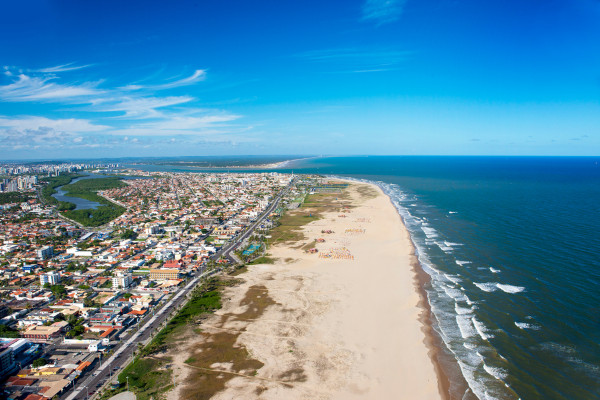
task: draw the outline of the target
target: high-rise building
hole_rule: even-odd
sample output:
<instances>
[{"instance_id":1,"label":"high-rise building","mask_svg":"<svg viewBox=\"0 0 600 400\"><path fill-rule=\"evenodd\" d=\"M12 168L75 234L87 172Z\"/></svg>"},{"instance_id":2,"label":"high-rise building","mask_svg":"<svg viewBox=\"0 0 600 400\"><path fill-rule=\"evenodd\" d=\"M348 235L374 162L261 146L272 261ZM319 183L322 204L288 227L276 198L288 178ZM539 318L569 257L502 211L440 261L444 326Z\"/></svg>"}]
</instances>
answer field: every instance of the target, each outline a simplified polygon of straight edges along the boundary
<instances>
[{"instance_id":1,"label":"high-rise building","mask_svg":"<svg viewBox=\"0 0 600 400\"><path fill-rule=\"evenodd\" d=\"M40 277L40 282L41 286L45 285L47 283L51 285L55 285L59 283L60 281L60 274L55 272L47 272L49 273L41 274Z\"/></svg>"},{"instance_id":2,"label":"high-rise building","mask_svg":"<svg viewBox=\"0 0 600 400\"><path fill-rule=\"evenodd\" d=\"M112 287L115 288L127 288L131 285L132 281L132 277L131 274L117 273L117 275L112 278Z\"/></svg>"},{"instance_id":3,"label":"high-rise building","mask_svg":"<svg viewBox=\"0 0 600 400\"><path fill-rule=\"evenodd\" d=\"M37 250L37 257L41 259L46 259L52 257L53 253L53 247L51 246L45 246Z\"/></svg>"}]
</instances>

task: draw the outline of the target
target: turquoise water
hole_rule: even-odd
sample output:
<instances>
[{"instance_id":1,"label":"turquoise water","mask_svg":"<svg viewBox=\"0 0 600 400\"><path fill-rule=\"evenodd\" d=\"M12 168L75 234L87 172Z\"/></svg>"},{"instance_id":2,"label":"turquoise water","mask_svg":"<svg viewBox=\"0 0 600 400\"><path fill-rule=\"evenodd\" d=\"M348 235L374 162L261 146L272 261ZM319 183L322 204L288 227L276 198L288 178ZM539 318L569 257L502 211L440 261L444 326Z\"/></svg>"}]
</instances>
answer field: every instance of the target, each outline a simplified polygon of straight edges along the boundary
<instances>
[{"instance_id":1,"label":"turquoise water","mask_svg":"<svg viewBox=\"0 0 600 400\"><path fill-rule=\"evenodd\" d=\"M305 160L291 163L280 172L315 173L350 177L378 183L390 197L405 222L417 251L421 266L431 279L425 287L434 317L431 323L444 346L440 359L452 381L451 390L454 399L600 399L600 236L597 231L600 220L600 158L506 157L334 157ZM161 170L186 171L181 168Z\"/></svg>"},{"instance_id":2,"label":"turquoise water","mask_svg":"<svg viewBox=\"0 0 600 400\"><path fill-rule=\"evenodd\" d=\"M251 245L247 248L247 249L242 252L243 255L250 255L254 253L254 252L260 248L260 246L255 244Z\"/></svg>"}]
</instances>

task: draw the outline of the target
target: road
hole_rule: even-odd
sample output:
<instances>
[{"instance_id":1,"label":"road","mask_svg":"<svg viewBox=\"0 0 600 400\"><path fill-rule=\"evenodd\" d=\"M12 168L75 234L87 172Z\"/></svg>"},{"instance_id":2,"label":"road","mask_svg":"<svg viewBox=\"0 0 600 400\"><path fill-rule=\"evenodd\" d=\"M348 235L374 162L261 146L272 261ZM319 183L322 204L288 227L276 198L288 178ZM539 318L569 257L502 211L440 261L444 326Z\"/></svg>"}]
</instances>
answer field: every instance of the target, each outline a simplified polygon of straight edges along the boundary
<instances>
[{"instance_id":1,"label":"road","mask_svg":"<svg viewBox=\"0 0 600 400\"><path fill-rule=\"evenodd\" d=\"M122 341L114 347L112 355L99 366L95 368L93 372L61 396L64 400L86 399L102 387L111 377L113 373L118 374L133 358L133 353L138 350L138 343L146 344L159 329L174 313L177 309L185 304L188 295L196 286L200 280L218 272L217 269L205 272L201 270L196 273L192 280L185 285L183 289L179 291L160 309L143 320L143 325L138 331L131 333ZM235 260L230 253L242 242L253 233L254 229L276 208L282 198L290 189L294 182L293 180L286 188L281 191L258 218L244 232L222 248L210 258L214 260L224 257L234 262Z\"/></svg>"},{"instance_id":2,"label":"road","mask_svg":"<svg viewBox=\"0 0 600 400\"><path fill-rule=\"evenodd\" d=\"M138 331L129 334L126 340L122 341L114 347L112 355L99 366L95 368L94 372L76 385L75 388L60 396L68 400L81 399L85 399L89 393L90 396L105 383L109 380L113 372L116 374L131 361L134 351L138 350L137 343L147 343L151 338L154 333L158 332L158 328L170 318L174 312L186 302L187 296L196 286L199 281L204 278L217 272L216 270L197 273L195 277L184 286L183 290L178 291L162 308L147 317Z\"/></svg>"},{"instance_id":3,"label":"road","mask_svg":"<svg viewBox=\"0 0 600 400\"><path fill-rule=\"evenodd\" d=\"M237 248L245 239L249 237L260 223L262 223L267 216L276 209L282 197L288 193L296 178L294 178L287 187L280 192L260 216L241 234L229 243L223 246L217 254L226 258L233 264L239 262L230 253Z\"/></svg>"}]
</instances>

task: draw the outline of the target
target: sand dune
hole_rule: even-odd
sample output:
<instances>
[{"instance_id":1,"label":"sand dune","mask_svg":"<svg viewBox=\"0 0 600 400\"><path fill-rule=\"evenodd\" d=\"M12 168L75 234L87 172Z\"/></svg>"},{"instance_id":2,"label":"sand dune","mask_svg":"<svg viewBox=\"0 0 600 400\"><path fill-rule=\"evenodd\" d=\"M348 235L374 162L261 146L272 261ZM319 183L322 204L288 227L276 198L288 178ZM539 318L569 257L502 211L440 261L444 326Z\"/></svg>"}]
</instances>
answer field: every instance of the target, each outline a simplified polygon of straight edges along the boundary
<instances>
[{"instance_id":1,"label":"sand dune","mask_svg":"<svg viewBox=\"0 0 600 400\"><path fill-rule=\"evenodd\" d=\"M323 218L303 226L306 244L323 236L326 241L315 245L319 251L315 254L308 254L296 244L272 246L269 251L278 261L273 264L251 265L248 272L240 276L245 282L239 286L227 289L223 309L203 323L203 332L228 332L237 334L236 346L247 349L249 356L263 364L258 370L238 371L213 399L437 399L441 397L434 365L429 356L422 324L418 319L423 310L418 307L419 296L415 286L415 274L410 264L413 260L410 240L400 218L387 197L375 186L353 184L348 190L353 208L326 213ZM254 318L248 318L258 303L248 303L248 293L253 293L254 300L264 300L265 308ZM214 369L228 371L229 365L213 365ZM326 235L321 233L325 228L334 232Z\"/></svg>"}]
</instances>

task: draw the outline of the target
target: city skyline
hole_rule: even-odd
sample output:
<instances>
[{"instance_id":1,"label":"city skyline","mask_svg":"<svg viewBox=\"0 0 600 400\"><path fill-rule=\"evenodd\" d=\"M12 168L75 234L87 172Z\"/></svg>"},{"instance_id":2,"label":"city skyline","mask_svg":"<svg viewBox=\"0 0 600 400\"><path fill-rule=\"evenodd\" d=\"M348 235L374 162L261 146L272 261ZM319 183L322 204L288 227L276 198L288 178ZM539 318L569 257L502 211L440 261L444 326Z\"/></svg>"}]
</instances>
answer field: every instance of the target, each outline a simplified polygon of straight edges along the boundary
<instances>
[{"instance_id":1,"label":"city skyline","mask_svg":"<svg viewBox=\"0 0 600 400\"><path fill-rule=\"evenodd\" d=\"M95 3L36 1L5 5L0 25L0 41L4 56L0 65L0 151L3 159L48 159L114 157L295 154L520 155L598 155L600 56L599 2L590 0L539 4L535 2L413 1L369 1L273 4L181 2L168 8L159 2Z\"/></svg>"}]
</instances>

